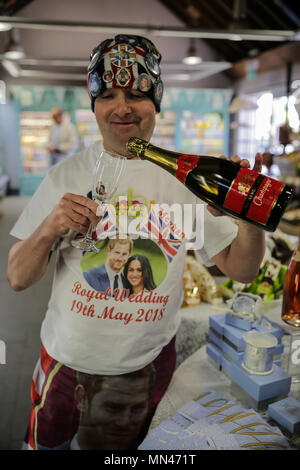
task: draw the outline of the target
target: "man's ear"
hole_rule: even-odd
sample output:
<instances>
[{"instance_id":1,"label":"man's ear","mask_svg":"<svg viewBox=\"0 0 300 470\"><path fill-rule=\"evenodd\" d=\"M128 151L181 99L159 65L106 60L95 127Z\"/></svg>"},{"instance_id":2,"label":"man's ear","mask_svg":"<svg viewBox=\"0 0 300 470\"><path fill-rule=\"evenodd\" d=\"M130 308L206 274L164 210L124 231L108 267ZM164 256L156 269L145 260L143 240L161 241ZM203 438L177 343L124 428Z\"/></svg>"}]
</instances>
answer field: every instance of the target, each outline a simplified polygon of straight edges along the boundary
<instances>
[{"instance_id":1,"label":"man's ear","mask_svg":"<svg viewBox=\"0 0 300 470\"><path fill-rule=\"evenodd\" d=\"M74 399L77 407L80 412L86 412L88 409L88 401L86 392L84 386L80 384L78 384L75 389L74 394Z\"/></svg>"}]
</instances>

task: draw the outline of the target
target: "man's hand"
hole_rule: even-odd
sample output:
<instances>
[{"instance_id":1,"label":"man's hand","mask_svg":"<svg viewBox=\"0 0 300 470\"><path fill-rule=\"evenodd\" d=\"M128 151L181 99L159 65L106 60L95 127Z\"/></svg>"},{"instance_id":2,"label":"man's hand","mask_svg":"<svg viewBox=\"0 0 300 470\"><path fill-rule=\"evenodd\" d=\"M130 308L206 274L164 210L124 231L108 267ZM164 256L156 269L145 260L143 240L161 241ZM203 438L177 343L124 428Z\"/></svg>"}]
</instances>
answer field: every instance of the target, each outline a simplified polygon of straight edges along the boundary
<instances>
[{"instance_id":1,"label":"man's hand","mask_svg":"<svg viewBox=\"0 0 300 470\"><path fill-rule=\"evenodd\" d=\"M246 168L250 168L250 163L248 159L241 159L239 156L235 155L230 158L231 162L238 163L241 167ZM255 161L252 169L258 172L261 172L262 168L262 155L258 152L255 156ZM212 206L208 205L207 209L212 215L217 216L221 216L225 215L225 213L217 209ZM227 157L222 155L220 158L227 159Z\"/></svg>"},{"instance_id":2,"label":"man's hand","mask_svg":"<svg viewBox=\"0 0 300 470\"><path fill-rule=\"evenodd\" d=\"M97 225L99 219L96 215L98 204L92 200L84 196L74 194L70 193L66 193L60 200L46 219L44 223L44 230L51 236L55 238L68 232L69 229L82 233L86 233L90 224L91 223Z\"/></svg>"}]
</instances>

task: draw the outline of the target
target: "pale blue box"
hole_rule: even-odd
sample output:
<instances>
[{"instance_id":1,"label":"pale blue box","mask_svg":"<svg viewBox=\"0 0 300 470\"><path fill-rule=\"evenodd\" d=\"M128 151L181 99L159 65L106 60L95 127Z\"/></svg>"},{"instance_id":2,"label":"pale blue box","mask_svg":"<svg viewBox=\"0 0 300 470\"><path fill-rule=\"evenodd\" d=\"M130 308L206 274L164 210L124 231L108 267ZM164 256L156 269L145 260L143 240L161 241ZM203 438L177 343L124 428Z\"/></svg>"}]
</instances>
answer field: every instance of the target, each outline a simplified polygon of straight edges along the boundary
<instances>
[{"instance_id":1,"label":"pale blue box","mask_svg":"<svg viewBox=\"0 0 300 470\"><path fill-rule=\"evenodd\" d=\"M238 351L243 351L245 348L245 342L243 338L245 331L234 327L229 325L225 323L225 313L220 313L222 314L217 314L209 317L209 324L215 331L221 335L223 335L223 339L227 340L232 346L234 348Z\"/></svg>"},{"instance_id":2,"label":"pale blue box","mask_svg":"<svg viewBox=\"0 0 300 470\"><path fill-rule=\"evenodd\" d=\"M270 320L266 316L262 316L260 320L256 325L256 330L271 334L277 338L279 343L280 342L285 332L283 328L279 325L275 323Z\"/></svg>"},{"instance_id":3,"label":"pale blue box","mask_svg":"<svg viewBox=\"0 0 300 470\"><path fill-rule=\"evenodd\" d=\"M222 337L215 334L214 330L210 329L209 330L209 340L211 341L221 349L222 349L223 342Z\"/></svg>"},{"instance_id":4,"label":"pale blue box","mask_svg":"<svg viewBox=\"0 0 300 470\"><path fill-rule=\"evenodd\" d=\"M219 335L223 336L224 331L225 319L225 313L220 313L222 314L216 314L209 317L209 326L215 330Z\"/></svg>"},{"instance_id":5,"label":"pale blue box","mask_svg":"<svg viewBox=\"0 0 300 470\"><path fill-rule=\"evenodd\" d=\"M288 397L282 400L281 400L269 405L268 410L269 416L286 429L292 433L296 433L300 431L300 402L292 397Z\"/></svg>"},{"instance_id":6,"label":"pale blue box","mask_svg":"<svg viewBox=\"0 0 300 470\"><path fill-rule=\"evenodd\" d=\"M223 340L222 347L222 351L226 354L235 362L239 364L241 364L243 360L244 356L244 351L237 351L224 341Z\"/></svg>"},{"instance_id":7,"label":"pale blue box","mask_svg":"<svg viewBox=\"0 0 300 470\"><path fill-rule=\"evenodd\" d=\"M227 354L232 360L238 363L242 362L244 356L244 352L239 352L232 348L232 347L222 340L222 338L215 334L213 330L209 329L209 340L215 345L223 352Z\"/></svg>"},{"instance_id":8,"label":"pale blue box","mask_svg":"<svg viewBox=\"0 0 300 470\"><path fill-rule=\"evenodd\" d=\"M226 312L221 314L216 314L210 317L209 318L209 324L212 329L221 336L223 336L223 340L236 351L240 352L245 350L245 342L243 338L245 331L236 327L226 324ZM283 350L283 346L280 342L280 339L282 335L282 327L273 324L273 328L266 330L272 334L274 333L279 342L278 344L274 353L276 355L282 354ZM263 328L259 331L265 331Z\"/></svg>"},{"instance_id":9,"label":"pale blue box","mask_svg":"<svg viewBox=\"0 0 300 470\"><path fill-rule=\"evenodd\" d=\"M222 360L222 354L221 350L214 345L210 343L209 342L206 346L206 352L209 357L221 368Z\"/></svg>"},{"instance_id":10,"label":"pale blue box","mask_svg":"<svg viewBox=\"0 0 300 470\"><path fill-rule=\"evenodd\" d=\"M225 322L226 324L243 330L248 331L254 328L254 324L255 322L253 321L242 319L228 312L225 315Z\"/></svg>"},{"instance_id":11,"label":"pale blue box","mask_svg":"<svg viewBox=\"0 0 300 470\"><path fill-rule=\"evenodd\" d=\"M227 372L233 381L235 382L251 396L255 401L259 402L282 395L286 395L289 393L291 384L291 376L288 374L275 364L273 364L273 373L266 375L258 375L250 374L243 369L242 365L237 364L229 361L222 356L222 366Z\"/></svg>"}]
</instances>

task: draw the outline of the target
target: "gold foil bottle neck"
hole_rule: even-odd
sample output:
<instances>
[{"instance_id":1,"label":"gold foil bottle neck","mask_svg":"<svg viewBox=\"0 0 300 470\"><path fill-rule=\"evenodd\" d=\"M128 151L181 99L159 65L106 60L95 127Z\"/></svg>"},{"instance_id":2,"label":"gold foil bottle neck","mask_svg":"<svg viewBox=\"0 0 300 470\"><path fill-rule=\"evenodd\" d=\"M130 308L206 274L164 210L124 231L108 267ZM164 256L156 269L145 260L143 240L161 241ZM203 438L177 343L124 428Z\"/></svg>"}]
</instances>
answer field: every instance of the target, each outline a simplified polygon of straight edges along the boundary
<instances>
[{"instance_id":1,"label":"gold foil bottle neck","mask_svg":"<svg viewBox=\"0 0 300 470\"><path fill-rule=\"evenodd\" d=\"M148 146L149 145L148 142L136 137L131 137L128 141L126 145L128 151L136 156L142 158L144 154L144 152Z\"/></svg>"}]
</instances>

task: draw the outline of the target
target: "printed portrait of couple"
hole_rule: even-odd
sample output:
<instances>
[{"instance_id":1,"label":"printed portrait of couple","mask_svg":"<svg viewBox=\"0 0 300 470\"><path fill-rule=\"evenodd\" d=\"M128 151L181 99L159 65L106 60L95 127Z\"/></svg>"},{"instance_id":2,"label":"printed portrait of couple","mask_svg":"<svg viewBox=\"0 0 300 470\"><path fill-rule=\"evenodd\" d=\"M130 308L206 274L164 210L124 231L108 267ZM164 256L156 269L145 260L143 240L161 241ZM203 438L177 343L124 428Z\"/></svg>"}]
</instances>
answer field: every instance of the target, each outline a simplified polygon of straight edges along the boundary
<instances>
[{"instance_id":1,"label":"printed portrait of couple","mask_svg":"<svg viewBox=\"0 0 300 470\"><path fill-rule=\"evenodd\" d=\"M109 288L112 296L115 289L126 289L129 295L133 294L137 294L142 291L147 292L156 289L165 277L167 269L167 262L160 248L151 240L141 238L134 240L130 238L111 238L98 243L99 253L86 253L81 260L81 266L84 278L93 289L98 292L106 292Z\"/></svg>"}]
</instances>

